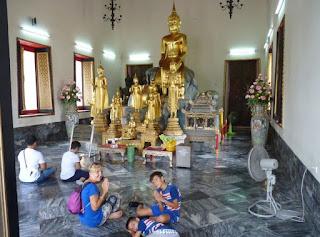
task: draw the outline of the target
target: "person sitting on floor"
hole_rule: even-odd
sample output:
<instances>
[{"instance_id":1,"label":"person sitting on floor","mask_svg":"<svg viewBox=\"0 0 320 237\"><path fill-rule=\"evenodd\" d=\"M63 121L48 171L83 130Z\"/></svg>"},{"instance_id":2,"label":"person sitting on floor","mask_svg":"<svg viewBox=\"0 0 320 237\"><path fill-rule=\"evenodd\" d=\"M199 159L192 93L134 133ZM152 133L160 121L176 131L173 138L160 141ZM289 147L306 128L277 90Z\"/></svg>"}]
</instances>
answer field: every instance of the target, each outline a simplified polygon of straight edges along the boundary
<instances>
[{"instance_id":1,"label":"person sitting on floor","mask_svg":"<svg viewBox=\"0 0 320 237\"><path fill-rule=\"evenodd\" d=\"M46 163L42 153L36 150L35 149L37 145L37 138L33 135L29 135L26 139L27 148L21 151L18 156L18 160L20 165L20 171L19 178L21 182L34 183L38 183L47 179L50 177L54 177L56 170L54 167L50 168L47 168L47 163Z\"/></svg>"},{"instance_id":2,"label":"person sitting on floor","mask_svg":"<svg viewBox=\"0 0 320 237\"><path fill-rule=\"evenodd\" d=\"M153 220L160 223L174 223L179 221L181 200L181 195L178 188L170 183L165 182L162 172L157 171L152 173L150 177L150 181L157 190L154 190L154 198L158 201L158 205L156 205L149 207L143 207L143 204L138 204L136 212L138 216L149 216ZM128 206L134 206L132 201Z\"/></svg>"},{"instance_id":3,"label":"person sitting on floor","mask_svg":"<svg viewBox=\"0 0 320 237\"><path fill-rule=\"evenodd\" d=\"M138 217L129 217L126 224L126 228L128 232L133 236L131 237L140 237L140 235L151 237L154 236L154 237L158 236L175 237L180 237L179 233L175 230L164 224L156 222L148 218L139 219Z\"/></svg>"},{"instance_id":4,"label":"person sitting on floor","mask_svg":"<svg viewBox=\"0 0 320 237\"><path fill-rule=\"evenodd\" d=\"M80 184L83 183L85 180L89 178L89 173L86 171L81 170L81 168L80 161L78 153L81 146L81 144L77 141L73 141L71 144L71 150L63 154L61 165L61 170L60 177L62 181L68 182L81 181L76 183Z\"/></svg>"},{"instance_id":5,"label":"person sitting on floor","mask_svg":"<svg viewBox=\"0 0 320 237\"><path fill-rule=\"evenodd\" d=\"M89 178L85 181L85 185L81 192L81 196L83 204L84 209L84 213L78 215L81 223L89 227L95 227L103 225L107 219L114 219L122 217L123 212L118 210L120 206L120 196L116 193L108 197L109 186L109 182L106 177L102 183L102 192L101 195L96 184L101 181L103 176L103 172L102 165L98 163L94 163L89 166Z\"/></svg>"}]
</instances>

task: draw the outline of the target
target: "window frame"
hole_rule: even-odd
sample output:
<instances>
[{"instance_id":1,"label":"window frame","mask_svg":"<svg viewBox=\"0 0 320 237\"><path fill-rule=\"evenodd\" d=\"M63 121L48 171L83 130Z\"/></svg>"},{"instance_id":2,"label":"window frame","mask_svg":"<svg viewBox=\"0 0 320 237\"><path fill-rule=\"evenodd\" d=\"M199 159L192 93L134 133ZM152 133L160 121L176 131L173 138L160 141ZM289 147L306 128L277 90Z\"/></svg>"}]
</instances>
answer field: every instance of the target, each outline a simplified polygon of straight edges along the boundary
<instances>
[{"instance_id":1,"label":"window frame","mask_svg":"<svg viewBox=\"0 0 320 237\"><path fill-rule=\"evenodd\" d=\"M17 72L18 106L18 118L33 117L40 116L55 115L54 98L53 80L52 59L52 53L51 46L46 45L27 40L17 37ZM36 88L37 106L37 110L24 110L23 107L24 100L23 95L22 81L21 62L21 47L24 47L24 50L33 52L37 53L37 50L43 51L41 50L47 50L48 54L49 71L50 81L51 102L52 110L46 110L42 111L39 108L39 86L37 66L37 57L35 53L35 62Z\"/></svg>"}]
</instances>

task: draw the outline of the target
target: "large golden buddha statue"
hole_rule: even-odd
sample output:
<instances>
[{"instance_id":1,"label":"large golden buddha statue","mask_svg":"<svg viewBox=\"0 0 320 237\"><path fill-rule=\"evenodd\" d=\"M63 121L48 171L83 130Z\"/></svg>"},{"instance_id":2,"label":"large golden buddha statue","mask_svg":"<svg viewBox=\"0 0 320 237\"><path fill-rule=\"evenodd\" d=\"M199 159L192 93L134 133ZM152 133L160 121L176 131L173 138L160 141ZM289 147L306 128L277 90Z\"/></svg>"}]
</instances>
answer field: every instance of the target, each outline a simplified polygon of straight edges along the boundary
<instances>
[{"instance_id":1,"label":"large golden buddha statue","mask_svg":"<svg viewBox=\"0 0 320 237\"><path fill-rule=\"evenodd\" d=\"M107 79L108 78L103 75L104 71L104 69L100 63L99 67L97 69L98 75L95 79L94 83L93 84L93 88L94 96L93 94L94 102L94 111L90 112L93 117L97 114L103 114L103 111L108 108L109 101L108 100L108 93L107 86L108 84Z\"/></svg>"},{"instance_id":2,"label":"large golden buddha statue","mask_svg":"<svg viewBox=\"0 0 320 237\"><path fill-rule=\"evenodd\" d=\"M176 73L179 80L179 89L181 90L180 95L184 95L184 59L188 53L187 46L187 38L185 34L179 33L181 22L180 18L176 12L175 8L175 4L173 4L172 12L168 19L168 23L170 34L163 37L161 47L161 58L158 65L162 68L157 72L156 79L156 84L161 86L161 88L164 94L167 94L167 89L170 84L169 79L169 74Z\"/></svg>"},{"instance_id":3,"label":"large golden buddha statue","mask_svg":"<svg viewBox=\"0 0 320 237\"><path fill-rule=\"evenodd\" d=\"M92 83L93 89L93 94L92 101L88 103L90 104L91 108L90 114L95 119L90 123L95 125L95 130L98 132L105 132L108 128L106 116L103 111L108 108L109 103L108 98L108 93L107 86L108 84L107 79L108 78L103 75L104 71L104 69L101 64L101 61L100 64L98 68L97 69L98 75Z\"/></svg>"}]
</instances>

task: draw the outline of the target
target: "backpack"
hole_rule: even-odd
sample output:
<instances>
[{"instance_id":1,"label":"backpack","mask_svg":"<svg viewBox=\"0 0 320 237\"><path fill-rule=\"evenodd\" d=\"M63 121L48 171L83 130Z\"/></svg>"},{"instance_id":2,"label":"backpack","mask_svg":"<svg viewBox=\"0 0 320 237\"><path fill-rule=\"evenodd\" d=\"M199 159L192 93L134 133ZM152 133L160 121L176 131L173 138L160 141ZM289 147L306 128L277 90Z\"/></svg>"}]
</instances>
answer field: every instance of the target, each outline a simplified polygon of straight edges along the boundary
<instances>
[{"instance_id":1,"label":"backpack","mask_svg":"<svg viewBox=\"0 0 320 237\"><path fill-rule=\"evenodd\" d=\"M71 194L67 203L67 207L69 211L73 214L79 214L84 213L84 209L83 204L81 197L81 194L82 190L91 182L87 182L86 184L80 185L76 188L74 190ZM86 206L90 205L90 201Z\"/></svg>"}]
</instances>

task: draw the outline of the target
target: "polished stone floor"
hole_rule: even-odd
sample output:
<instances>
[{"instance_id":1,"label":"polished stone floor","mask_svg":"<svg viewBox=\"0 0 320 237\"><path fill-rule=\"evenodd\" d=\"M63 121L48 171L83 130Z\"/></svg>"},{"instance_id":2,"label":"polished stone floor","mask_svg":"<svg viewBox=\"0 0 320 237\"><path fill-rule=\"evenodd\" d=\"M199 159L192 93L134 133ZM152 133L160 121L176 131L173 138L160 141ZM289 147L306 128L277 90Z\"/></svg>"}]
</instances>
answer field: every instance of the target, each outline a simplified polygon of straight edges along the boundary
<instances>
[{"instance_id":1,"label":"polished stone floor","mask_svg":"<svg viewBox=\"0 0 320 237\"><path fill-rule=\"evenodd\" d=\"M177 185L182 195L181 219L179 223L172 225L182 236L192 236L199 237L206 236L265 237L286 236L291 237L312 236L308 223L298 223L288 220L282 220L275 217L268 219L257 218L248 213L247 209L249 205L260 199L265 199L265 188L264 183L257 183L249 175L247 169L247 155L251 147L249 131L239 131L237 136L227 138L221 148L219 154L198 152L193 155L194 161L192 169L180 168L169 169L169 163L167 158L154 158L152 162L148 162L146 166L142 164L142 158L137 156L135 163L121 163L121 157L117 155L112 156L104 163L104 174L111 182L110 190L119 193L122 197L121 207L125 214L121 219L108 221L100 228L89 228L82 225L76 215L70 214L66 208L66 203L69 195L76 186L75 183L62 183L59 177L60 171L59 167L56 179L51 179L40 184L23 184L17 179L19 212L19 220L20 236L26 237L31 236L114 236L118 237L125 236L130 236L125 229L125 223L129 215L134 215L134 209L128 207L128 203L132 200L141 201L147 205L152 205L156 203L152 194L152 186L149 181L149 175L157 169L163 172L167 181ZM273 194L274 198L286 209L302 212L301 202L292 191L290 182L283 170L278 169L275 173L277 180ZM68 149L68 141L37 147L45 156L49 166L59 166L62 154ZM271 148L267 147L270 156L274 157ZM20 169L17 164L17 174Z\"/></svg>"}]
</instances>

